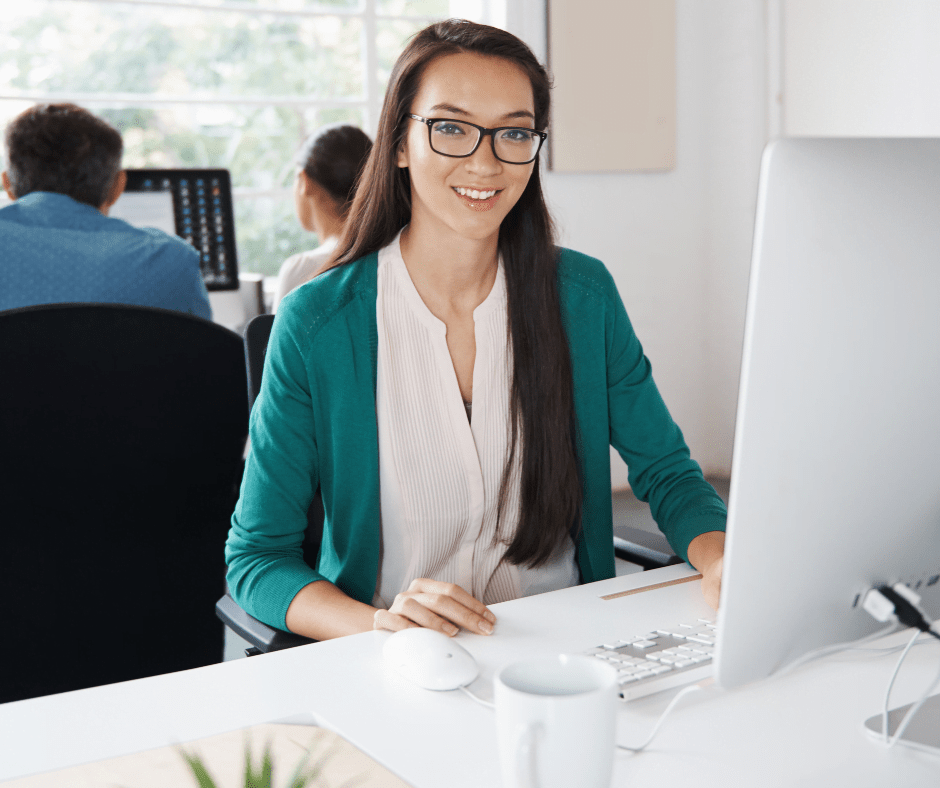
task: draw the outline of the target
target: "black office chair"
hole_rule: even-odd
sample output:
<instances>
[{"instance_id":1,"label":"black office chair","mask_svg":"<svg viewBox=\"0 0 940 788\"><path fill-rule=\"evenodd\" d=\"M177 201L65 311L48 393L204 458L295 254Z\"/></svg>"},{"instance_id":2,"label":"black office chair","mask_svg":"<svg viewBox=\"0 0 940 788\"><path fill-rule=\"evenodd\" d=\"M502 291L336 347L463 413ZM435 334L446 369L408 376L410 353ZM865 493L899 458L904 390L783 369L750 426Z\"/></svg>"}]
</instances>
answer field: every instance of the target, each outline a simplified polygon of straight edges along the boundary
<instances>
[{"instance_id":1,"label":"black office chair","mask_svg":"<svg viewBox=\"0 0 940 788\"><path fill-rule=\"evenodd\" d=\"M109 304L59 304L0 312L0 610L4 640L0 674L0 703L219 663L223 654L223 633L210 608L224 586L224 544L238 486L247 431L246 376L240 336L197 317L160 309Z\"/></svg>"},{"instance_id":2,"label":"black office chair","mask_svg":"<svg viewBox=\"0 0 940 788\"><path fill-rule=\"evenodd\" d=\"M228 591L216 604L216 613L225 624L250 644L244 653L251 656L315 642L302 636L270 627L251 616L238 605ZM614 550L617 557L640 566L645 570L683 562L673 552L664 537L638 529L621 527L622 536L614 536ZM259 315L249 322L245 331L245 354L248 373L249 401L252 405L259 391L267 345L274 319L274 315ZM323 526L323 504L318 490L308 513L308 524L304 544L304 557L312 567L315 563Z\"/></svg>"}]
</instances>

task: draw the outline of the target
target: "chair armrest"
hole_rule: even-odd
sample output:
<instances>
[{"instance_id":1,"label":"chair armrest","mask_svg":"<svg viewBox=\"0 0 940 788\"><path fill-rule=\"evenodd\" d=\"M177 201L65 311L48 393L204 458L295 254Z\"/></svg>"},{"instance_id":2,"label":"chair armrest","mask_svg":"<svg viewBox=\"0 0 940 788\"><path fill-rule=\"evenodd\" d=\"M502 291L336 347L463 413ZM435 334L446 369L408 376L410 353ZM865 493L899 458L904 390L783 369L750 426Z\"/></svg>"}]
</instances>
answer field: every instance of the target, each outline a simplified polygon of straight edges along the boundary
<instances>
[{"instance_id":1,"label":"chair armrest","mask_svg":"<svg viewBox=\"0 0 940 788\"><path fill-rule=\"evenodd\" d=\"M227 626L261 652L265 653L317 642L305 637L268 626L255 618L239 607L230 594L226 593L216 604L215 608L217 617Z\"/></svg>"},{"instance_id":2,"label":"chair armrest","mask_svg":"<svg viewBox=\"0 0 940 788\"><path fill-rule=\"evenodd\" d=\"M613 537L614 549L616 557L641 566L646 570L682 563L681 559L674 553L664 537L643 530L627 527L617 527L618 534Z\"/></svg>"}]
</instances>

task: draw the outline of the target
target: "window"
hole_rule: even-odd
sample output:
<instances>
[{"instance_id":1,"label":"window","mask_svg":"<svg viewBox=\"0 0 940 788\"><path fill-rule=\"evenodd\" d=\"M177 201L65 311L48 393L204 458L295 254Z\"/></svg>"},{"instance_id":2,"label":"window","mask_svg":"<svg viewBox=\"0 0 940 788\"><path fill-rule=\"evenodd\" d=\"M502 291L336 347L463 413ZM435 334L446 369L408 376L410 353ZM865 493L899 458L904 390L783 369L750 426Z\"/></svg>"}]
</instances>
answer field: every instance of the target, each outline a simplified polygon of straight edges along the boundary
<instances>
[{"instance_id":1,"label":"window","mask_svg":"<svg viewBox=\"0 0 940 788\"><path fill-rule=\"evenodd\" d=\"M286 256L316 246L314 237L302 231L293 214L294 153L307 135L325 123L349 120L373 134L390 69L407 38L433 20L454 16L505 26L505 0L261 0L255 3L220 0L32 0L4 5L4 23L0 28L0 127L34 102L72 100L105 118L123 133L125 167L226 167L232 172L240 269L274 275Z\"/></svg>"}]
</instances>

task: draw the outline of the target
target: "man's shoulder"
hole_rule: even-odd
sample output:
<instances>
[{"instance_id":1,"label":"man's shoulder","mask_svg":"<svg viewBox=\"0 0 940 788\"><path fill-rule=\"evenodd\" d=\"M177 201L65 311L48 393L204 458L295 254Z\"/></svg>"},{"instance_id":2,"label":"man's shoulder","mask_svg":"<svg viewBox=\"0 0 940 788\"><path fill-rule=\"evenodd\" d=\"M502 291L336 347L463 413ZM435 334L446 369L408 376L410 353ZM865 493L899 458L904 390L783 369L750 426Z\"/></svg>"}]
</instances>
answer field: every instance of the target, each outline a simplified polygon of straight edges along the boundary
<instances>
[{"instance_id":1,"label":"man's shoulder","mask_svg":"<svg viewBox=\"0 0 940 788\"><path fill-rule=\"evenodd\" d=\"M144 243L171 257L190 264L194 261L198 263L199 253L195 248L178 236L169 234L162 230L150 227L137 227L129 224L123 220L115 218L109 220L120 224L109 224L105 226L105 230L138 238Z\"/></svg>"}]
</instances>

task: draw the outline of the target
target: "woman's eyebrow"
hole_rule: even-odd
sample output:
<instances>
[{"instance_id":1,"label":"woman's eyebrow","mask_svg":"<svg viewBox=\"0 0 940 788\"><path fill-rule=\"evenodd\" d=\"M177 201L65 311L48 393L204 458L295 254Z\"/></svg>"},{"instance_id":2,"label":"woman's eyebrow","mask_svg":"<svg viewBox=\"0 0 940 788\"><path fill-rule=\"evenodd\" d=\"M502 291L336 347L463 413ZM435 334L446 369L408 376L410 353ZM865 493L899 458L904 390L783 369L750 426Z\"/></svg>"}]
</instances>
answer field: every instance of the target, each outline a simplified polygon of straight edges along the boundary
<instances>
[{"instance_id":1,"label":"woman's eyebrow","mask_svg":"<svg viewBox=\"0 0 940 788\"><path fill-rule=\"evenodd\" d=\"M445 103L440 103L431 107L430 112L438 111L438 110L470 117L471 113L459 107ZM519 110L502 115L504 119L526 118L535 119L533 113L527 110Z\"/></svg>"}]
</instances>

